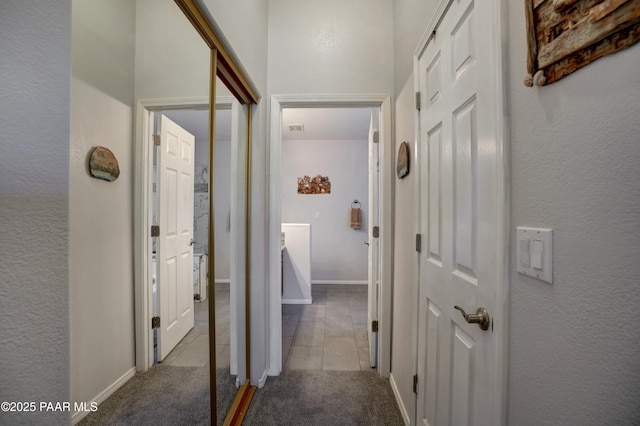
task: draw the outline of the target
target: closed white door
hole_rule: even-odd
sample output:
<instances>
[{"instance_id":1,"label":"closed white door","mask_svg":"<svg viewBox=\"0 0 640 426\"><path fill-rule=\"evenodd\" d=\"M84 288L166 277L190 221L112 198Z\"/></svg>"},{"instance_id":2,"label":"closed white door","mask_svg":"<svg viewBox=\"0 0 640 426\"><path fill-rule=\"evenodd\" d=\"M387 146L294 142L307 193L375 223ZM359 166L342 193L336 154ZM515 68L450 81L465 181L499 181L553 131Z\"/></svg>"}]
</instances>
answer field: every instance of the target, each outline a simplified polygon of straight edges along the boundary
<instances>
[{"instance_id":1,"label":"closed white door","mask_svg":"<svg viewBox=\"0 0 640 426\"><path fill-rule=\"evenodd\" d=\"M424 241L419 260L420 275L418 341L418 379L417 412L418 423L432 426L447 425L500 425L502 421L502 366L505 341L501 332L494 331L494 319L504 331L504 304L497 299L505 265L503 239L505 209L502 194L504 176L501 170L501 134L498 128L497 87L499 61L495 52L496 18L493 1L452 0L438 27L418 59L421 107L420 112L420 228ZM469 323L456 306L470 314L476 314L479 307L485 308L489 318L483 330L478 323ZM478 318L468 317L471 322L488 316L478 314Z\"/></svg>"},{"instance_id":2,"label":"closed white door","mask_svg":"<svg viewBox=\"0 0 640 426\"><path fill-rule=\"evenodd\" d=\"M378 321L378 303L380 274L379 261L379 231L375 229L379 227L379 143L377 140L377 112L372 112L371 116L368 140L369 152L369 175L368 228L368 322L367 326L368 332L369 354L371 368L377 366L377 341L378 333L373 330L373 323Z\"/></svg>"},{"instance_id":3,"label":"closed white door","mask_svg":"<svg viewBox=\"0 0 640 426\"><path fill-rule=\"evenodd\" d=\"M160 124L160 142L158 168L158 219L160 230L156 251L158 272L157 281L160 302L159 306L160 326L158 334L158 360L163 360L170 352L194 326L193 269L193 220L194 198L194 163L195 137L162 114Z\"/></svg>"}]
</instances>

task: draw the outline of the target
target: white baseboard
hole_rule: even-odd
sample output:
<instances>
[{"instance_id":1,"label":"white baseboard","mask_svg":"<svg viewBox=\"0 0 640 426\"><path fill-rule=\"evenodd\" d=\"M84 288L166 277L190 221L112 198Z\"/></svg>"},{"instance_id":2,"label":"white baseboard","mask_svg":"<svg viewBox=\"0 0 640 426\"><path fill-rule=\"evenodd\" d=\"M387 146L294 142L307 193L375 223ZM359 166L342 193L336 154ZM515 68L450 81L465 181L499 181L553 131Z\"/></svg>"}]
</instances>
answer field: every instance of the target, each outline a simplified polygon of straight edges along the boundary
<instances>
[{"instance_id":1,"label":"white baseboard","mask_svg":"<svg viewBox=\"0 0 640 426\"><path fill-rule=\"evenodd\" d=\"M364 285L368 284L368 280L312 280L312 286L313 284L334 285Z\"/></svg>"},{"instance_id":2,"label":"white baseboard","mask_svg":"<svg viewBox=\"0 0 640 426\"><path fill-rule=\"evenodd\" d=\"M410 417L404 404L400 396L393 374L391 372L389 379L391 387L399 408L404 421L405 425L411 425Z\"/></svg>"},{"instance_id":3,"label":"white baseboard","mask_svg":"<svg viewBox=\"0 0 640 426\"><path fill-rule=\"evenodd\" d=\"M230 279L215 279L215 284L230 284Z\"/></svg>"},{"instance_id":4,"label":"white baseboard","mask_svg":"<svg viewBox=\"0 0 640 426\"><path fill-rule=\"evenodd\" d=\"M311 298L309 299L282 299L282 304L312 304L312 300Z\"/></svg>"},{"instance_id":5,"label":"white baseboard","mask_svg":"<svg viewBox=\"0 0 640 426\"><path fill-rule=\"evenodd\" d=\"M91 403L94 402L98 404L98 406L103 402L130 379L134 376L136 372L136 368L134 367L129 370L103 391L92 400L86 404L91 407ZM71 423L76 424L90 413L90 411L80 411L73 414L71 418Z\"/></svg>"},{"instance_id":6,"label":"white baseboard","mask_svg":"<svg viewBox=\"0 0 640 426\"><path fill-rule=\"evenodd\" d=\"M263 372L262 376L258 382L257 385L258 388L262 388L265 384L268 376L268 372L266 368Z\"/></svg>"}]
</instances>

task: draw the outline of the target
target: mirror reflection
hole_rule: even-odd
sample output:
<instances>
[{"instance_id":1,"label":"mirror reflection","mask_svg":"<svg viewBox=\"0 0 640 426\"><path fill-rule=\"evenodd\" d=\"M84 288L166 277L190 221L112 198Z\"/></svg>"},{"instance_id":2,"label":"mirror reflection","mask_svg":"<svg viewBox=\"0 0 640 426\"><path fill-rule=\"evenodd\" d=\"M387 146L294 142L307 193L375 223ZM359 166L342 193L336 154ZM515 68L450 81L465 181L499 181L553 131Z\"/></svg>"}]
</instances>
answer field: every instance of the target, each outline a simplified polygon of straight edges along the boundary
<instances>
[{"instance_id":1,"label":"mirror reflection","mask_svg":"<svg viewBox=\"0 0 640 426\"><path fill-rule=\"evenodd\" d=\"M105 10L98 14L83 2L74 2L74 28L89 29L99 15L129 19L133 29L126 41L132 52L131 68L132 80L130 98L137 107L130 112L133 116L132 179L136 191L134 220L135 300L131 301L133 322L122 319L118 331L132 336L127 377L114 365L104 369L104 378L78 376L74 367L74 399L91 401L97 392L120 380L117 390L100 401L99 409L80 420L80 424L99 424L105 421L118 424L147 423L160 418L169 423L182 424L208 423L210 419L210 388L217 405L215 424L222 424L240 383L246 380L244 303L246 176L246 111L224 86L210 75L211 51L173 0L136 0L134 8L128 1L100 3ZM76 75L99 69L96 58L94 40L78 35L73 38L88 45L73 57ZM217 86L215 137L210 137L209 95L211 81ZM78 349L74 351L74 364L86 363L92 358L82 340L76 339ZM215 364L210 357L210 331L215 333ZM113 34L112 38L124 43L124 34ZM210 368L214 368L215 386L210 382ZM211 164L210 150L214 146L215 164ZM210 322L210 309L215 317L215 327ZM148 327L152 317L155 328ZM210 217L216 225L211 230ZM215 178L210 182L210 170Z\"/></svg>"}]
</instances>

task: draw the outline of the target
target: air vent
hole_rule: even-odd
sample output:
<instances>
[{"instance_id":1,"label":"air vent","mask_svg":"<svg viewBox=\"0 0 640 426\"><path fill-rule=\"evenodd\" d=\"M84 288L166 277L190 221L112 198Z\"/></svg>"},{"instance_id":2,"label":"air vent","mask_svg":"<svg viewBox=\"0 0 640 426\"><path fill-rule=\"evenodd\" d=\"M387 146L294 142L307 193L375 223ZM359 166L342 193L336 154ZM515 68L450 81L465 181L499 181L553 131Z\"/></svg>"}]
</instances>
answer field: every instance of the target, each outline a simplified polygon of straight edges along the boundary
<instances>
[{"instance_id":1,"label":"air vent","mask_svg":"<svg viewBox=\"0 0 640 426\"><path fill-rule=\"evenodd\" d=\"M289 131L294 132L304 132L304 128L303 124L291 124L287 127L289 127Z\"/></svg>"}]
</instances>

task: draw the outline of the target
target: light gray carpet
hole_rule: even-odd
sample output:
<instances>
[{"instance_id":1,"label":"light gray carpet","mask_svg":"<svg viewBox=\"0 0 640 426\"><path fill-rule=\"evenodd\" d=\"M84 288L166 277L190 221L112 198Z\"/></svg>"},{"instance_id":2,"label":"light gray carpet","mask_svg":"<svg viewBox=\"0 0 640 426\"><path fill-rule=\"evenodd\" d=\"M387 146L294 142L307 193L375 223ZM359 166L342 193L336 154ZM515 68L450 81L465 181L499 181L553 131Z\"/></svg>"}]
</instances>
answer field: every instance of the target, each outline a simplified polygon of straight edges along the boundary
<instances>
[{"instance_id":1,"label":"light gray carpet","mask_svg":"<svg viewBox=\"0 0 640 426\"><path fill-rule=\"evenodd\" d=\"M208 425L210 409L208 367L177 367L156 365L146 372L137 374L99 406L97 411L88 415L78 424L83 425ZM230 407L237 390L235 386L235 377L231 376L228 369L217 369L217 386L218 424L222 424L228 408Z\"/></svg>"},{"instance_id":2,"label":"light gray carpet","mask_svg":"<svg viewBox=\"0 0 640 426\"><path fill-rule=\"evenodd\" d=\"M243 425L303 425L307 426L346 425L400 425L404 424L389 383L373 371L283 371L279 377L269 377L264 387L257 390L244 421Z\"/></svg>"},{"instance_id":3,"label":"light gray carpet","mask_svg":"<svg viewBox=\"0 0 640 426\"><path fill-rule=\"evenodd\" d=\"M312 426L345 425L389 426L404 425L389 383L373 371L285 371L278 377L269 377L264 387L257 390L245 419L244 425L308 425ZM196 367L177 367L157 365L146 372L138 374L99 406L98 411L90 414L81 421L79 425L209 425L209 402L208 369ZM236 393L234 381L228 370L218 369L218 407L229 407ZM227 410L219 408L217 424L222 424Z\"/></svg>"}]
</instances>

